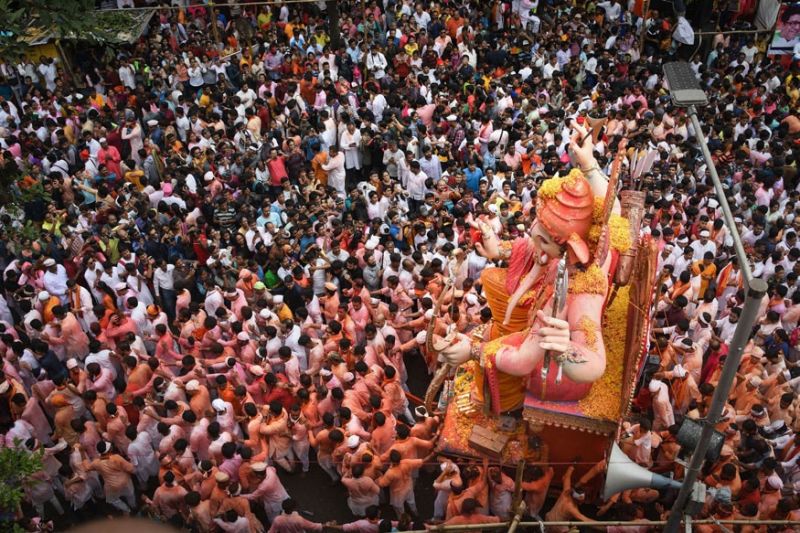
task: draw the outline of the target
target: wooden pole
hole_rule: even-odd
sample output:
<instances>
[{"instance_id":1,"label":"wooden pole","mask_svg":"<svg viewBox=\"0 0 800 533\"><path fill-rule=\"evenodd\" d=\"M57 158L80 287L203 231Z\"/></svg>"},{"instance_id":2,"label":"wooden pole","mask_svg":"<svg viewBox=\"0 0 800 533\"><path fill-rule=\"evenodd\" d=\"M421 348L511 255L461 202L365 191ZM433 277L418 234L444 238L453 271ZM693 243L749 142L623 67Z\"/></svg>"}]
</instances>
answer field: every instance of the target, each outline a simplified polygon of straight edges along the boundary
<instances>
[{"instance_id":1,"label":"wooden pole","mask_svg":"<svg viewBox=\"0 0 800 533\"><path fill-rule=\"evenodd\" d=\"M643 8L642 16L643 20L641 28L641 32L639 44L639 52L640 56L644 54L644 43L647 31L647 25L650 0L643 0L642 8Z\"/></svg>"},{"instance_id":2,"label":"wooden pole","mask_svg":"<svg viewBox=\"0 0 800 533\"><path fill-rule=\"evenodd\" d=\"M526 505L524 501L520 501L516 509L516 512L512 520L507 533L515 533L515 532L521 521L523 515L526 509Z\"/></svg>"},{"instance_id":3,"label":"wooden pole","mask_svg":"<svg viewBox=\"0 0 800 533\"><path fill-rule=\"evenodd\" d=\"M338 0L326 0L326 10L329 23L330 36L331 40L330 42L332 50L337 50L345 45L339 29L339 17Z\"/></svg>"},{"instance_id":4,"label":"wooden pole","mask_svg":"<svg viewBox=\"0 0 800 533\"><path fill-rule=\"evenodd\" d=\"M212 30L213 36L215 43L219 43L220 42L219 38L218 29L216 22L217 18L216 17L215 3L212 1L208 3L210 11L210 21L212 26Z\"/></svg>"},{"instance_id":5,"label":"wooden pole","mask_svg":"<svg viewBox=\"0 0 800 533\"><path fill-rule=\"evenodd\" d=\"M525 460L523 459L517 463L516 473L515 478L515 485L512 506L513 509L518 509L520 504L522 501L522 489L521 485L523 480L523 475L525 467Z\"/></svg>"},{"instance_id":6,"label":"wooden pole","mask_svg":"<svg viewBox=\"0 0 800 533\"><path fill-rule=\"evenodd\" d=\"M509 526L508 533L515 533L516 530L526 509L526 505L522 497L522 484L525 465L525 461L524 459L517 462L514 493L512 503L512 508L515 513Z\"/></svg>"},{"instance_id":7,"label":"wooden pole","mask_svg":"<svg viewBox=\"0 0 800 533\"><path fill-rule=\"evenodd\" d=\"M69 59L61 43L60 39L55 39L55 46L60 58L62 64L65 70L72 80L75 81L75 76Z\"/></svg>"}]
</instances>

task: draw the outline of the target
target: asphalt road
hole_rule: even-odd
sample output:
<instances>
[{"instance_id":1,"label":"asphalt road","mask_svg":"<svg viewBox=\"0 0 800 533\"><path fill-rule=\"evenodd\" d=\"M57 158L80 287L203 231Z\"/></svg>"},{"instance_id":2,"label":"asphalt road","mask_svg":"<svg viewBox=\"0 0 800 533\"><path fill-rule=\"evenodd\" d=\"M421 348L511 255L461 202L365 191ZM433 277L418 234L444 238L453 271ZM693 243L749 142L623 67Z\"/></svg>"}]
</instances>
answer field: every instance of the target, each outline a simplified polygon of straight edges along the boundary
<instances>
[{"instance_id":1,"label":"asphalt road","mask_svg":"<svg viewBox=\"0 0 800 533\"><path fill-rule=\"evenodd\" d=\"M341 524L355 519L347 505L347 490L340 484L331 487L329 476L315 463L316 458L312 450L310 471L304 476L299 473L288 474L278 467L279 476L290 496L298 502L299 508L307 519L317 522L335 521ZM67 513L58 517L50 504L46 504L46 517L54 520L55 530L60 531L94 520L101 520L107 517L119 514L102 500L84 507L80 512L72 511L67 503L61 502ZM425 519L432 517L435 494L431 484L437 475L435 466L431 465L420 471L415 487L415 494L419 516ZM408 384L411 391L417 397L423 397L429 381L425 365L419 355L406 355L406 364L409 376ZM381 517L396 519L394 511L387 503L381 506ZM33 516L35 512L27 505L23 504L23 511L26 517ZM154 478L147 490L147 495L151 496L156 487Z\"/></svg>"},{"instance_id":2,"label":"asphalt road","mask_svg":"<svg viewBox=\"0 0 800 533\"><path fill-rule=\"evenodd\" d=\"M342 485L329 486L330 479L324 471L312 462L316 460L312 453L310 470L304 478L299 474L288 474L278 469L280 477L289 495L298 502L299 508L307 519L318 522L326 522L332 520L342 523L355 520L347 505L347 491ZM419 516L425 519L432 517L435 494L432 484L437 475L436 466L430 465L420 471L415 487L415 495ZM429 381L426 366L419 355L407 355L405 361L408 373L408 383L410 391L417 397L423 397ZM393 509L387 504L381 506L381 516L387 518L396 518Z\"/></svg>"}]
</instances>

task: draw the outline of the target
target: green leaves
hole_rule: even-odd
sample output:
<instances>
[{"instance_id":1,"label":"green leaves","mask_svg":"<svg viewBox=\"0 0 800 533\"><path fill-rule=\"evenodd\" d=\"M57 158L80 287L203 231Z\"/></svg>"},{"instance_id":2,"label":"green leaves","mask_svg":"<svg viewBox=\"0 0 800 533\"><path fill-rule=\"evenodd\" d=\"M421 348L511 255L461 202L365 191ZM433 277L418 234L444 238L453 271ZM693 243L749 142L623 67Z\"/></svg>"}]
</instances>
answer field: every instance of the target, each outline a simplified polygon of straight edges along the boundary
<instances>
[{"instance_id":1,"label":"green leaves","mask_svg":"<svg viewBox=\"0 0 800 533\"><path fill-rule=\"evenodd\" d=\"M96 42L120 42L135 38L141 33L141 25L147 22L152 13L148 11L124 12L119 11L107 12L95 11L94 0L0 0L0 18L3 22L0 28L0 54L7 59L15 59L26 53L30 47L53 38L86 40Z\"/></svg>"},{"instance_id":2,"label":"green leaves","mask_svg":"<svg viewBox=\"0 0 800 533\"><path fill-rule=\"evenodd\" d=\"M32 453L20 446L20 440L16 439L14 448L6 447L0 448L0 513L15 513L24 496L23 487L29 477L42 469L43 450L40 449Z\"/></svg>"}]
</instances>

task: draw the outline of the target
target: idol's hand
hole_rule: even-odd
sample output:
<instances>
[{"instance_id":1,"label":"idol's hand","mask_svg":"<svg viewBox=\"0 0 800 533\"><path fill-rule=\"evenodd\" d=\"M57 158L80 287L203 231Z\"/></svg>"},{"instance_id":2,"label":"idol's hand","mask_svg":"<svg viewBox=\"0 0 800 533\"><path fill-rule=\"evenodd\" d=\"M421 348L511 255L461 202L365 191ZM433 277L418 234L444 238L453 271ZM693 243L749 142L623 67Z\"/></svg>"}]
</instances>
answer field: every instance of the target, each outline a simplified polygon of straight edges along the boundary
<instances>
[{"instance_id":1,"label":"idol's hand","mask_svg":"<svg viewBox=\"0 0 800 533\"><path fill-rule=\"evenodd\" d=\"M579 124L573 120L571 126L573 133L570 139L569 152L573 164L579 167L584 173L596 165L596 161L593 154L594 147L591 135L584 126Z\"/></svg>"},{"instance_id":2,"label":"idol's hand","mask_svg":"<svg viewBox=\"0 0 800 533\"><path fill-rule=\"evenodd\" d=\"M560 354L566 352L570 347L570 334L569 323L564 320L546 316L540 309L537 314L538 319L545 325L538 330L538 334L540 338L539 345L543 350L548 350Z\"/></svg>"},{"instance_id":3,"label":"idol's hand","mask_svg":"<svg viewBox=\"0 0 800 533\"><path fill-rule=\"evenodd\" d=\"M446 347L442 349L439 353L446 363L456 366L466 362L470 359L472 344L470 338L464 334L456 333L455 336ZM434 342L435 344L442 338L435 338Z\"/></svg>"},{"instance_id":4,"label":"idol's hand","mask_svg":"<svg viewBox=\"0 0 800 533\"><path fill-rule=\"evenodd\" d=\"M470 212L465 218L465 223L474 228L480 231L485 234L489 234L494 235L494 231L491 226L481 219L480 218L476 219Z\"/></svg>"}]
</instances>

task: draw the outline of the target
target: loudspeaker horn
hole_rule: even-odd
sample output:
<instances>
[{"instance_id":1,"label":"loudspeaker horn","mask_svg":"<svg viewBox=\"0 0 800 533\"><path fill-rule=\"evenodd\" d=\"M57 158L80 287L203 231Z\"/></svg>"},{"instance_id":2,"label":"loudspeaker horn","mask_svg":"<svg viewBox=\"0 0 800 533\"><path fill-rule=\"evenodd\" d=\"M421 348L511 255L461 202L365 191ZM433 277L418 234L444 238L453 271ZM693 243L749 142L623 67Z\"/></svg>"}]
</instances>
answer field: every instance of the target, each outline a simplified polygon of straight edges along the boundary
<instances>
[{"instance_id":1,"label":"loudspeaker horn","mask_svg":"<svg viewBox=\"0 0 800 533\"><path fill-rule=\"evenodd\" d=\"M614 494L631 489L647 487L659 490L669 488L680 488L682 483L652 472L634 462L614 443L611 449L603 492L603 499L607 501Z\"/></svg>"},{"instance_id":2,"label":"loudspeaker horn","mask_svg":"<svg viewBox=\"0 0 800 533\"><path fill-rule=\"evenodd\" d=\"M589 128L589 133L591 133L592 139L594 144L597 144L599 140L603 133L603 130L606 125L608 121L608 117L604 116L596 117L589 114L586 118Z\"/></svg>"}]
</instances>

